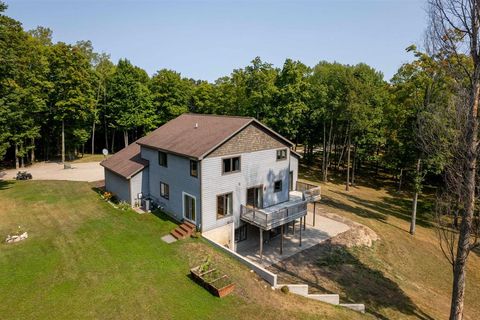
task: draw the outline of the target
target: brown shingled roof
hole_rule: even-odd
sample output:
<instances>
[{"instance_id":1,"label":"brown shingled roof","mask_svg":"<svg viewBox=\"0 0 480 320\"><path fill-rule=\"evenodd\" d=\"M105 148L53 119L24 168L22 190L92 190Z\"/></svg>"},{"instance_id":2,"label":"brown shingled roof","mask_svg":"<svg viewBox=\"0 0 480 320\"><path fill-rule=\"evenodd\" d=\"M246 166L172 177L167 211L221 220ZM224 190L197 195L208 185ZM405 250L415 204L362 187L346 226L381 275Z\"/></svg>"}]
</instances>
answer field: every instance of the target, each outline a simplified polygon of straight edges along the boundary
<instances>
[{"instance_id":1,"label":"brown shingled roof","mask_svg":"<svg viewBox=\"0 0 480 320\"><path fill-rule=\"evenodd\" d=\"M210 153L252 122L261 126L281 140L287 145L293 146L293 143L253 118L249 117L224 116L212 115L190 114L183 114L178 117L168 122L154 131L113 155L100 164L106 168L128 179L148 165L148 161L140 158L140 146L156 149L179 155L202 160L201 159Z\"/></svg>"},{"instance_id":2,"label":"brown shingled roof","mask_svg":"<svg viewBox=\"0 0 480 320\"><path fill-rule=\"evenodd\" d=\"M182 115L170 121L146 136L137 141L140 145L156 149L168 151L168 152L199 159L253 121L256 121L252 118L227 116L204 115L196 114L182 114Z\"/></svg>"},{"instance_id":3,"label":"brown shingled roof","mask_svg":"<svg viewBox=\"0 0 480 320\"><path fill-rule=\"evenodd\" d=\"M107 159L101 162L101 165L111 171L127 179L129 179L134 175L142 170L149 165L149 161L141 158L140 153L140 146L135 142L125 148L107 158Z\"/></svg>"}]
</instances>

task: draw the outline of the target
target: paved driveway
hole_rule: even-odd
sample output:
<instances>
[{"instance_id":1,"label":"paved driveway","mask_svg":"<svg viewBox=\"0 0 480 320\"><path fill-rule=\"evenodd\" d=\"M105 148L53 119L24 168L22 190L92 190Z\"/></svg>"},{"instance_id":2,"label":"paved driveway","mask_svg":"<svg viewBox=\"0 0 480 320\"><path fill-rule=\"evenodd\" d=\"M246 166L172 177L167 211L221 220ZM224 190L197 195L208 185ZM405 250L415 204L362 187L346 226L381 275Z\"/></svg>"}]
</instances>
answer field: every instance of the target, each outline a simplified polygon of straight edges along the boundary
<instances>
[{"instance_id":1,"label":"paved driveway","mask_svg":"<svg viewBox=\"0 0 480 320\"><path fill-rule=\"evenodd\" d=\"M76 163L71 164L72 169L64 169L63 164L52 162L47 162L43 163L38 163L32 166L31 166L17 170L13 169L5 170L0 172L0 179L10 180L15 178L17 171L26 171L32 174L34 180L59 180L82 181L88 181L90 182L104 179L104 173L103 168L98 162Z\"/></svg>"}]
</instances>

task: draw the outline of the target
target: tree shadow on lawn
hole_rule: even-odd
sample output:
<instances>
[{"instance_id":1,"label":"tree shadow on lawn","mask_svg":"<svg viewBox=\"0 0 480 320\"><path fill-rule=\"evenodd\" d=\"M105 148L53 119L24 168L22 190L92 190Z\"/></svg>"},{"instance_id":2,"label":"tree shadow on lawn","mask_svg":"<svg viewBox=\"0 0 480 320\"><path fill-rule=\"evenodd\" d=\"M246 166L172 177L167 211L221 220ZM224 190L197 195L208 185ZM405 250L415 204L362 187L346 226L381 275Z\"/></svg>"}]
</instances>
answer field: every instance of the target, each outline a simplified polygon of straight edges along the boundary
<instances>
[{"instance_id":1,"label":"tree shadow on lawn","mask_svg":"<svg viewBox=\"0 0 480 320\"><path fill-rule=\"evenodd\" d=\"M383 309L394 309L405 315L412 315L424 320L434 319L418 308L413 302L395 282L385 276L381 271L373 269L364 264L345 247L341 245L333 244L328 240L312 247L269 267L270 271L276 272L283 281L296 281L296 283L305 283L320 292L333 294L339 293L342 300L352 303L364 303L367 311L379 319L389 319L386 315L381 313ZM328 284L332 282L335 284L333 288ZM337 288L341 291L336 293Z\"/></svg>"},{"instance_id":2,"label":"tree shadow on lawn","mask_svg":"<svg viewBox=\"0 0 480 320\"><path fill-rule=\"evenodd\" d=\"M384 197L379 201L367 200L344 192L332 191L333 193L337 194L358 205L355 207L344 203L327 196L322 196L322 203L328 206L331 206L341 210L346 211L365 218L372 218L386 223L387 217L392 216L407 221L411 221L411 200L400 198ZM434 227L434 225L431 221L432 217L429 213L431 210L431 204L423 201L418 201L417 210L417 217L416 224L427 228Z\"/></svg>"},{"instance_id":3,"label":"tree shadow on lawn","mask_svg":"<svg viewBox=\"0 0 480 320\"><path fill-rule=\"evenodd\" d=\"M159 209L155 209L151 211L151 214L158 218L164 222L169 222L175 224L175 225L179 225L179 221L178 221L174 219L170 216L161 210Z\"/></svg>"},{"instance_id":4,"label":"tree shadow on lawn","mask_svg":"<svg viewBox=\"0 0 480 320\"><path fill-rule=\"evenodd\" d=\"M0 190L3 190L10 189L14 183L15 182L3 180L0 180Z\"/></svg>"}]
</instances>

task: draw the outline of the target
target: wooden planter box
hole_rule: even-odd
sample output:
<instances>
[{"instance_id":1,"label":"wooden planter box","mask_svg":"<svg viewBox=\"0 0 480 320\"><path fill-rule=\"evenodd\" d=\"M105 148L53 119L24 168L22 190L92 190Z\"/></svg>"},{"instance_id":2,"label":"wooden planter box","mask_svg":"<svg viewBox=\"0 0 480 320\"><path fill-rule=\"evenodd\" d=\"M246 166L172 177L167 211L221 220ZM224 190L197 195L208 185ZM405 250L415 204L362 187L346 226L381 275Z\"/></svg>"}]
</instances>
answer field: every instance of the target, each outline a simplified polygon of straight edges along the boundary
<instances>
[{"instance_id":1,"label":"wooden planter box","mask_svg":"<svg viewBox=\"0 0 480 320\"><path fill-rule=\"evenodd\" d=\"M194 280L205 288L211 293L216 296L221 298L231 293L235 289L235 284L231 282L227 275L219 275L217 269L211 269L202 273L199 269L201 267L195 267L190 270L191 275Z\"/></svg>"}]
</instances>

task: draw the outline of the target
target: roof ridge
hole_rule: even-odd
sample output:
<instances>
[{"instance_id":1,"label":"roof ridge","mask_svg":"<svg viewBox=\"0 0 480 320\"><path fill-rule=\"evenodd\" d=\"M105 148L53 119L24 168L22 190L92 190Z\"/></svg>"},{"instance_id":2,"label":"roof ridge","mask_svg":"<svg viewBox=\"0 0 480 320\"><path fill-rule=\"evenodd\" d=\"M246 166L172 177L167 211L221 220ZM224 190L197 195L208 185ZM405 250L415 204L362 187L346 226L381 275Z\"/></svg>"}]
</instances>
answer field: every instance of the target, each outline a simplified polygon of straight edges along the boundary
<instances>
[{"instance_id":1,"label":"roof ridge","mask_svg":"<svg viewBox=\"0 0 480 320\"><path fill-rule=\"evenodd\" d=\"M197 116L214 117L232 118L251 119L255 119L254 117L246 116L228 115L210 114L205 114L190 112L186 112L188 113L184 113L181 115L193 115Z\"/></svg>"}]
</instances>

